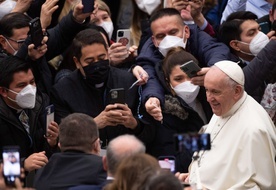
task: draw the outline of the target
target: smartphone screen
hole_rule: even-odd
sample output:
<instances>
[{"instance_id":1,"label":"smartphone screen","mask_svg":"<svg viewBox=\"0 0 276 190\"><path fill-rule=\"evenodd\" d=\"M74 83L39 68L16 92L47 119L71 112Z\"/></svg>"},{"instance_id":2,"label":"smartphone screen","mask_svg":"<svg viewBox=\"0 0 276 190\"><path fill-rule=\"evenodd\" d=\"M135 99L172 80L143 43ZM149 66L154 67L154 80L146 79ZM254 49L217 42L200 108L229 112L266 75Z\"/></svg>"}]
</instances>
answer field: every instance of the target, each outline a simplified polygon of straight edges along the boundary
<instances>
[{"instance_id":1,"label":"smartphone screen","mask_svg":"<svg viewBox=\"0 0 276 190\"><path fill-rule=\"evenodd\" d=\"M15 181L15 178L20 176L20 158L19 147L17 146L13 146L15 147L3 147L2 158L3 156L3 172L6 184L11 185L13 185Z\"/></svg>"},{"instance_id":2,"label":"smartphone screen","mask_svg":"<svg viewBox=\"0 0 276 190\"><path fill-rule=\"evenodd\" d=\"M160 156L158 159L159 164L161 168L169 171L173 173L175 173L175 157L173 156Z\"/></svg>"},{"instance_id":3,"label":"smartphone screen","mask_svg":"<svg viewBox=\"0 0 276 190\"><path fill-rule=\"evenodd\" d=\"M48 136L47 132L49 124L52 122L50 121L54 121L54 105L50 105L45 108L46 116L46 136Z\"/></svg>"}]
</instances>

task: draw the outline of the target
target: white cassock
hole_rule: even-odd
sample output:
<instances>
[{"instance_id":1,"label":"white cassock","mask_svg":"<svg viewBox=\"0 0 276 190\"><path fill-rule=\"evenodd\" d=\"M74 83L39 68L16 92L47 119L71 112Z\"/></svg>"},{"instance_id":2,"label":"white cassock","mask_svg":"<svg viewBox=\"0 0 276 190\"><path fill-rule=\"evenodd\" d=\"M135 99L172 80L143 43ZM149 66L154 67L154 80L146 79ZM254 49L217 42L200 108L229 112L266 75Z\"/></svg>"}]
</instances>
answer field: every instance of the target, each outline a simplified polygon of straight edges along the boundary
<instances>
[{"instance_id":1,"label":"white cassock","mask_svg":"<svg viewBox=\"0 0 276 190\"><path fill-rule=\"evenodd\" d=\"M266 111L251 97L244 92L243 96L231 109L225 116L221 117L214 115L209 123L205 132L211 134L211 150L203 152L201 159L199 159L199 173L202 185L208 189L215 190L238 189L238 190L249 189L276 190L276 136L276 130L274 125ZM190 183L195 183L196 179L194 161L191 166L190 177Z\"/></svg>"}]
</instances>

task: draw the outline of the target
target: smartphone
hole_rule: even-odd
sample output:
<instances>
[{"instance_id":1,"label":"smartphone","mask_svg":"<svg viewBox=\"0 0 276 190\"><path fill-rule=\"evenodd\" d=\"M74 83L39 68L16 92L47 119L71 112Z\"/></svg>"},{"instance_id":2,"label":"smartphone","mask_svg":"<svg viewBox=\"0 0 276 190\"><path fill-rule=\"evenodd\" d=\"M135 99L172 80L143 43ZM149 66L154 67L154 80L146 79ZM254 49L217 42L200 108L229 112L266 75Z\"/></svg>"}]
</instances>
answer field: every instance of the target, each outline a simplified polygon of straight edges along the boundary
<instances>
[{"instance_id":1,"label":"smartphone","mask_svg":"<svg viewBox=\"0 0 276 190\"><path fill-rule=\"evenodd\" d=\"M86 13L92 13L94 10L94 0L82 0L82 3L84 7L83 6L83 11L81 12Z\"/></svg>"},{"instance_id":2,"label":"smartphone","mask_svg":"<svg viewBox=\"0 0 276 190\"><path fill-rule=\"evenodd\" d=\"M109 104L114 104L116 103L125 104L125 92L124 88L118 88L116 89L111 89L109 92Z\"/></svg>"},{"instance_id":3,"label":"smartphone","mask_svg":"<svg viewBox=\"0 0 276 190\"><path fill-rule=\"evenodd\" d=\"M29 22L30 32L30 34L32 42L35 46L35 48L39 47L40 46L44 36L43 33L41 25L40 19L41 18L37 17L33 19Z\"/></svg>"},{"instance_id":4,"label":"smartphone","mask_svg":"<svg viewBox=\"0 0 276 190\"><path fill-rule=\"evenodd\" d=\"M130 47L130 38L131 34L130 29L121 29L117 31L117 37L116 39L118 40L115 40L128 48Z\"/></svg>"},{"instance_id":5,"label":"smartphone","mask_svg":"<svg viewBox=\"0 0 276 190\"><path fill-rule=\"evenodd\" d=\"M170 171L171 173L175 173L175 157L173 156L160 156L159 158L158 156L158 161L160 166L162 169Z\"/></svg>"},{"instance_id":6,"label":"smartphone","mask_svg":"<svg viewBox=\"0 0 276 190\"><path fill-rule=\"evenodd\" d=\"M2 154L3 162L3 173L6 185L14 186L16 177L20 178L20 157L19 146L5 146L4 145Z\"/></svg>"},{"instance_id":7,"label":"smartphone","mask_svg":"<svg viewBox=\"0 0 276 190\"><path fill-rule=\"evenodd\" d=\"M259 25L261 29L261 31L265 34L267 34L270 30L269 23L267 22L261 22L263 23L259 23Z\"/></svg>"},{"instance_id":8,"label":"smartphone","mask_svg":"<svg viewBox=\"0 0 276 190\"><path fill-rule=\"evenodd\" d=\"M181 152L187 150L191 151L192 152L203 150L209 150L211 149L211 145L210 134L208 133L204 133L200 134L196 133L187 133L183 134L177 134L174 136L175 148L176 151Z\"/></svg>"},{"instance_id":9,"label":"smartphone","mask_svg":"<svg viewBox=\"0 0 276 190\"><path fill-rule=\"evenodd\" d=\"M185 63L180 66L181 70L187 74L189 78L193 78L193 77L197 76L197 72L201 70L201 68L192 60L189 61Z\"/></svg>"},{"instance_id":10,"label":"smartphone","mask_svg":"<svg viewBox=\"0 0 276 190\"><path fill-rule=\"evenodd\" d=\"M51 121L54 121L54 105L50 105L45 108L46 122L46 134L45 134L47 138L48 134L47 134L49 123L50 125Z\"/></svg>"}]
</instances>

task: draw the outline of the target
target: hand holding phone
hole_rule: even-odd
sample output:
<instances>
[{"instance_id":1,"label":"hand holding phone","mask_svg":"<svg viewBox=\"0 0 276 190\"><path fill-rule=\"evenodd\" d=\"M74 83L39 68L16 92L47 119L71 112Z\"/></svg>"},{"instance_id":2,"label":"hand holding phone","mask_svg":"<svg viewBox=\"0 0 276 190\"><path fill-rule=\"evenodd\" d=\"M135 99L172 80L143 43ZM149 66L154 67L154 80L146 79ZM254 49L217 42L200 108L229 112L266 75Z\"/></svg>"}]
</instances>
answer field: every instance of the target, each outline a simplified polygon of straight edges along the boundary
<instances>
[{"instance_id":1,"label":"hand holding phone","mask_svg":"<svg viewBox=\"0 0 276 190\"><path fill-rule=\"evenodd\" d=\"M37 17L33 19L29 22L30 32L30 34L32 42L35 46L35 48L36 48L42 45L41 43L43 39L44 36L43 33L41 25L40 19L41 18Z\"/></svg>"},{"instance_id":2,"label":"hand holding phone","mask_svg":"<svg viewBox=\"0 0 276 190\"><path fill-rule=\"evenodd\" d=\"M2 154L3 162L3 171L5 182L8 185L15 187L15 179L20 177L20 159L19 146L5 146L4 145Z\"/></svg>"},{"instance_id":3,"label":"hand holding phone","mask_svg":"<svg viewBox=\"0 0 276 190\"><path fill-rule=\"evenodd\" d=\"M198 72L202 69L192 60L190 61L189 61L180 66L180 69L187 74L189 78L193 78L193 77L197 76L197 72Z\"/></svg>"}]
</instances>

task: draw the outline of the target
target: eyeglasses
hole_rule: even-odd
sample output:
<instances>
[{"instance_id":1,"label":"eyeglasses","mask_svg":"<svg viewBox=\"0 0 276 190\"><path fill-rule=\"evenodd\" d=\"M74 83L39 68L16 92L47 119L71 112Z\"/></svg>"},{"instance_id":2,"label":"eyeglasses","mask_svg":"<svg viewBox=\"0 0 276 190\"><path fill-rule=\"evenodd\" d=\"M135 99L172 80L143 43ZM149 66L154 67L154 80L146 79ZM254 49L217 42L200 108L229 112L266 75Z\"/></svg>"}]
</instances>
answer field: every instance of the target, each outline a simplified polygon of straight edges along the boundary
<instances>
[{"instance_id":1,"label":"eyeglasses","mask_svg":"<svg viewBox=\"0 0 276 190\"><path fill-rule=\"evenodd\" d=\"M5 37L5 38L18 44L18 49L22 46L25 41L25 39L17 40L15 40L11 38Z\"/></svg>"},{"instance_id":2,"label":"eyeglasses","mask_svg":"<svg viewBox=\"0 0 276 190\"><path fill-rule=\"evenodd\" d=\"M92 144L93 144L99 139L100 146L102 147L103 141L98 138L100 137L98 137L94 140L93 140Z\"/></svg>"}]
</instances>

